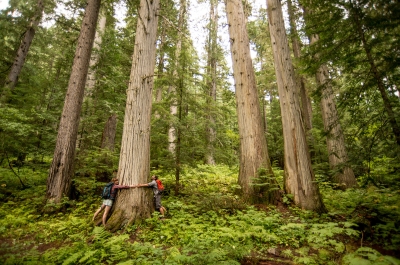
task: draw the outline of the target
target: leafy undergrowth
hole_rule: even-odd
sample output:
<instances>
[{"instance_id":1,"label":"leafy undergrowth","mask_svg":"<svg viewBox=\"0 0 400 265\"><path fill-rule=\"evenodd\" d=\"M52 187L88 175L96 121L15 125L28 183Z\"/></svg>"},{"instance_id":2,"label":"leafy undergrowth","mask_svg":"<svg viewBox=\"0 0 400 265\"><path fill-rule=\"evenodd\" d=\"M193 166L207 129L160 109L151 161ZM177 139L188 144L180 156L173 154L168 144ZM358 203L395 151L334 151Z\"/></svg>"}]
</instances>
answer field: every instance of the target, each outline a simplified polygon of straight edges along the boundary
<instances>
[{"instance_id":1,"label":"leafy undergrowth","mask_svg":"<svg viewBox=\"0 0 400 265\"><path fill-rule=\"evenodd\" d=\"M18 182L4 169L0 169L1 178L0 237L0 264L177 264L343 264L350 265L367 264L399 265L400 233L399 192L393 189L370 187L363 189L340 191L334 189L327 183L320 181L320 186L329 214L320 215L299 209L290 204L290 197L285 197L285 206L246 205L235 193L237 189L237 171L224 166L200 166L196 168L187 168L181 177L182 193L178 197L169 192L162 201L168 210L166 219L160 220L157 212L152 218L128 227L113 234L100 227L95 227L91 221L92 215L101 202L97 188L102 185L87 177L77 178L76 183L81 196L75 201L66 200L60 205L58 214L52 215L42 214L46 179L46 174L34 173L28 170L20 172L30 187L23 190L17 190ZM159 173L168 190L173 190L173 176ZM281 182L282 172L276 170L276 174Z\"/></svg>"}]
</instances>

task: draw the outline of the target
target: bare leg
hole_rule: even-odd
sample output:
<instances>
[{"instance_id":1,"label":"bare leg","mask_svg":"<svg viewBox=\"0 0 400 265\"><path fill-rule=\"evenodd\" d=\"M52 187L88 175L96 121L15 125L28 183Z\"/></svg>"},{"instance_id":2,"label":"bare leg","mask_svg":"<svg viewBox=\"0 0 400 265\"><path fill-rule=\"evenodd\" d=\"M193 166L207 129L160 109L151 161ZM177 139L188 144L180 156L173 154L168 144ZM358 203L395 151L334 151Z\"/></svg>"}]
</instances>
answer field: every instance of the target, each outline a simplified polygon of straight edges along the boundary
<instances>
[{"instance_id":1,"label":"bare leg","mask_svg":"<svg viewBox=\"0 0 400 265\"><path fill-rule=\"evenodd\" d=\"M162 216L163 217L164 217L165 211L165 209L166 208L162 207L159 209Z\"/></svg>"},{"instance_id":2,"label":"bare leg","mask_svg":"<svg viewBox=\"0 0 400 265\"><path fill-rule=\"evenodd\" d=\"M97 215L104 209L105 205L101 205L101 206L94 214L92 221L94 221Z\"/></svg>"},{"instance_id":3,"label":"bare leg","mask_svg":"<svg viewBox=\"0 0 400 265\"><path fill-rule=\"evenodd\" d=\"M111 206L105 206L105 209L102 220L103 226L107 225L106 224L107 217L109 212L111 208Z\"/></svg>"}]
</instances>

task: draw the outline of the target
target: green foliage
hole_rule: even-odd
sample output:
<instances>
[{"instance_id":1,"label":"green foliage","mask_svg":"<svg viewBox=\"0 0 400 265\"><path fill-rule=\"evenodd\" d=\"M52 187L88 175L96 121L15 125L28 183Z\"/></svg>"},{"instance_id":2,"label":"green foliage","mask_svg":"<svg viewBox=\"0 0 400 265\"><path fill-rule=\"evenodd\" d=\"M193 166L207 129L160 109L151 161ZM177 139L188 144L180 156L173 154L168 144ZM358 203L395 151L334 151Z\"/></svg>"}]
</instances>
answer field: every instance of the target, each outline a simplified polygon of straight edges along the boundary
<instances>
[{"instance_id":1,"label":"green foliage","mask_svg":"<svg viewBox=\"0 0 400 265\"><path fill-rule=\"evenodd\" d=\"M389 256L385 256L381 254L377 251L368 247L362 247L358 249L353 253L348 254L343 257L343 264L346 265L396 265L400 264L400 260L397 259Z\"/></svg>"},{"instance_id":2,"label":"green foliage","mask_svg":"<svg viewBox=\"0 0 400 265\"><path fill-rule=\"evenodd\" d=\"M360 222L369 218L356 215L359 219L351 217L361 200L366 206L377 205L370 210L380 210L380 219L387 225L373 224L374 229L379 237L364 237L365 244L371 240L390 240L386 246L388 250L398 248L395 233L395 208L386 207L398 202L398 195L371 189L364 193L360 190L335 191L328 185L323 187L322 191L331 214L321 216L295 208L289 208L283 211L273 206L256 207L244 204L235 194L237 171L226 166L208 166L200 165L196 168L185 168L182 178L183 192L181 196L166 195L163 201L168 210L166 219L160 221L158 211L152 217L142 222L138 222L122 231L113 234L100 227L93 227L90 220L100 201L92 196L97 184L92 179L82 176L76 177L76 184L81 193L81 199L77 201L66 201L58 214L48 215L41 212L46 177L45 170L35 177L36 185L24 190L17 190L17 183L7 186L13 196L0 206L0 236L1 248L8 250L0 258L1 264L240 264L245 258L261 260L268 257L268 251L275 249L282 258L290 259L298 264L338 264L344 255L343 263L362 258L373 261L398 262L391 256L384 257L374 250L352 252L354 242L360 242ZM172 175L160 175L168 189L175 182ZM337 221L338 216L348 216L347 220ZM22 170L23 178L32 171ZM281 170L275 169L278 175Z\"/></svg>"}]
</instances>

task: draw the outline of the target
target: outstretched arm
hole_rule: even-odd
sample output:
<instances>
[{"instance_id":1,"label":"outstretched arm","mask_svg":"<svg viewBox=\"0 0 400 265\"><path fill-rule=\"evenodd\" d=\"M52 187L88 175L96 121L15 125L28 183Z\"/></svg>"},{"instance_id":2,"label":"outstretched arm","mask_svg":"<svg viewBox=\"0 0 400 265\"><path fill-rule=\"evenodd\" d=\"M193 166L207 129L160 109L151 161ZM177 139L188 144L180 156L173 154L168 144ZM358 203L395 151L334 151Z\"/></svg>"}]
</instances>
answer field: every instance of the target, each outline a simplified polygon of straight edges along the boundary
<instances>
[{"instance_id":1,"label":"outstretched arm","mask_svg":"<svg viewBox=\"0 0 400 265\"><path fill-rule=\"evenodd\" d=\"M138 184L133 187L148 187L148 186L147 182L146 184Z\"/></svg>"}]
</instances>

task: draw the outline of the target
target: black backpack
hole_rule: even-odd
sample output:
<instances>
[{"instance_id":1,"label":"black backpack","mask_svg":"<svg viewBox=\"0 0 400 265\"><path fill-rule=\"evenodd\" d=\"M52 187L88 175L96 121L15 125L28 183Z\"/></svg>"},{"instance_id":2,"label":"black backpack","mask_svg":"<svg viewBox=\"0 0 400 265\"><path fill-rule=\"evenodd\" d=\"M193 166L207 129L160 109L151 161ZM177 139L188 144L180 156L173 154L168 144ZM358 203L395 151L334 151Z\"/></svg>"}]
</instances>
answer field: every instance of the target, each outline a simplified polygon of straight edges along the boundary
<instances>
[{"instance_id":1,"label":"black backpack","mask_svg":"<svg viewBox=\"0 0 400 265\"><path fill-rule=\"evenodd\" d=\"M111 191L114 184L115 183L111 182L107 184L106 185L103 189L102 196L101 194L102 199L110 199L111 197Z\"/></svg>"}]
</instances>

